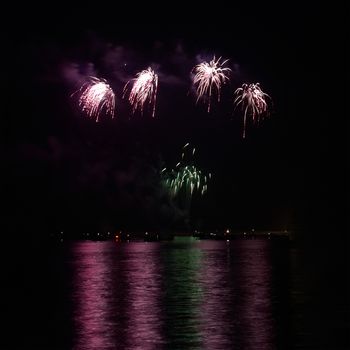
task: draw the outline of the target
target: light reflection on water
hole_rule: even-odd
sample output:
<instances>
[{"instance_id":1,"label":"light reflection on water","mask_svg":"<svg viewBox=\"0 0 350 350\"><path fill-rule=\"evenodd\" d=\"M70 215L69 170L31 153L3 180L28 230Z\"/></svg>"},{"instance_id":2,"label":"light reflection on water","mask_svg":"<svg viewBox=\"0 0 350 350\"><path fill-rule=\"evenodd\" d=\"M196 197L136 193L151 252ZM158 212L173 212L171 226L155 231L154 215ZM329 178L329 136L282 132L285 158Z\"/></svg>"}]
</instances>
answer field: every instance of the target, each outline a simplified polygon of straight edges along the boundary
<instances>
[{"instance_id":1,"label":"light reflection on water","mask_svg":"<svg viewBox=\"0 0 350 350\"><path fill-rule=\"evenodd\" d=\"M73 245L71 251L71 267L73 271L73 284L72 303L74 307L74 350L91 349L234 349L261 350L277 349L275 316L271 301L279 296L274 295L272 286L274 282L272 265L271 242L267 240L239 240L228 243L224 241L197 241L186 237L172 242L152 243L78 242Z\"/></svg>"},{"instance_id":2,"label":"light reflection on water","mask_svg":"<svg viewBox=\"0 0 350 350\"><path fill-rule=\"evenodd\" d=\"M163 307L163 328L164 340L167 345L165 348L178 349L201 349L200 314L200 306L203 301L202 294L202 286L199 282L200 271L202 263L202 258L203 252L192 240L180 239L175 242L163 245L162 255L163 275L163 292L164 290Z\"/></svg>"},{"instance_id":3,"label":"light reflection on water","mask_svg":"<svg viewBox=\"0 0 350 350\"><path fill-rule=\"evenodd\" d=\"M131 244L126 247L127 256L125 268L127 269L126 282L128 289L127 299L125 301L127 305L126 311L128 316L128 322L126 326L127 331L125 337L128 349L145 349L143 350L155 349L157 344L162 343L161 330L161 314L160 310L161 280L161 275L158 258L159 252L159 245L151 244L147 245L147 249L144 249L143 245L137 244Z\"/></svg>"},{"instance_id":4,"label":"light reflection on water","mask_svg":"<svg viewBox=\"0 0 350 350\"><path fill-rule=\"evenodd\" d=\"M114 299L114 283L113 266L111 263L111 254L113 254L110 246L102 243L87 243L81 242L74 245L74 267L75 273L74 286L72 298L76 307L74 311L74 321L76 328L76 349L99 349L108 348L108 344L113 344L114 340L116 325L116 321L111 313Z\"/></svg>"}]
</instances>

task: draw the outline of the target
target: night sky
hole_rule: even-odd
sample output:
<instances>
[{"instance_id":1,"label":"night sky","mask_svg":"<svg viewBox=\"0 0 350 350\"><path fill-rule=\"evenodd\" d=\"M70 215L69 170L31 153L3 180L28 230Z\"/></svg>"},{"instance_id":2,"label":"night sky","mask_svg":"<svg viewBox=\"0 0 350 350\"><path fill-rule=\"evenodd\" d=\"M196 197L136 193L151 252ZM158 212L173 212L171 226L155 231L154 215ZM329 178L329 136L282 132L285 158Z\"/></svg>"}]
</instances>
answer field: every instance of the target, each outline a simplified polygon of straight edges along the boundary
<instances>
[{"instance_id":1,"label":"night sky","mask_svg":"<svg viewBox=\"0 0 350 350\"><path fill-rule=\"evenodd\" d=\"M184 215L178 207L161 192L157 179L159 171L163 166L173 167L179 159L182 146L188 142L196 149L195 164L213 175L208 192L203 198L193 197L190 228L283 229L304 229L316 224L321 227L332 221L330 193L332 189L326 180L330 172L327 161L330 157L330 139L326 133L330 123L322 108L321 73L315 61L320 49L320 9L313 3L252 2L234 4L165 4L160 9L149 3L142 6L123 4L122 8L92 5L74 6L65 3L49 4L45 7L30 5L32 15L28 16L25 9L11 11L13 26L5 31L6 68L2 73L6 80L6 99L2 109L4 185L2 197L7 201L2 220L8 232L42 232L129 229L186 229ZM227 64L232 70L231 81L222 88L221 104L213 103L212 112L208 114L204 105L195 102L190 75L191 69L203 59L209 60L215 55L229 60ZM91 74L106 79L116 92L116 114L113 120L104 115L98 124L83 115L71 95L80 86L78 82ZM271 115L257 126L248 125L246 140L242 138L242 114L233 112L233 91L245 82L260 82L262 89L272 97ZM160 75L155 119L148 113L131 115L127 101L121 98L124 84L137 72L151 65Z\"/></svg>"}]
</instances>

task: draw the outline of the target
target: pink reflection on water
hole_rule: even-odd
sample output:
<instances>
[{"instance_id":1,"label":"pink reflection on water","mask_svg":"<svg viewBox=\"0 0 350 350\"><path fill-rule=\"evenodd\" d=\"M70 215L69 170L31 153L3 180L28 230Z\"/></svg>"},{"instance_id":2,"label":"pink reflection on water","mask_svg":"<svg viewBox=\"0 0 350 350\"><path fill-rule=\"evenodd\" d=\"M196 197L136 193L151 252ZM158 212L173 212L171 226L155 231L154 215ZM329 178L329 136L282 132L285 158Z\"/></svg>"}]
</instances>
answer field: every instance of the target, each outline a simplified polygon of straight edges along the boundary
<instances>
[{"instance_id":1,"label":"pink reflection on water","mask_svg":"<svg viewBox=\"0 0 350 350\"><path fill-rule=\"evenodd\" d=\"M76 329L74 350L106 349L155 349L162 342L160 330L161 322L159 303L160 299L160 293L161 271L157 260L159 245L145 243L121 244L117 245L113 242L79 242L73 246L73 269L74 273L73 284L74 321Z\"/></svg>"},{"instance_id":2,"label":"pink reflection on water","mask_svg":"<svg viewBox=\"0 0 350 350\"><path fill-rule=\"evenodd\" d=\"M203 302L201 308L201 333L203 337L203 349L234 349L257 350L275 350L274 327L274 321L272 316L271 293L272 274L269 241L245 239L228 242L218 241L204 241L200 243L204 256L202 261L200 282L203 289Z\"/></svg>"},{"instance_id":3,"label":"pink reflection on water","mask_svg":"<svg viewBox=\"0 0 350 350\"><path fill-rule=\"evenodd\" d=\"M115 323L113 323L113 317L109 303L113 296L113 278L110 261L111 247L107 242L80 242L74 245L73 252L75 261L73 261L75 274L73 282L73 301L75 304L74 321L76 326L76 340L74 350L93 349L109 349L113 341Z\"/></svg>"},{"instance_id":4,"label":"pink reflection on water","mask_svg":"<svg viewBox=\"0 0 350 350\"><path fill-rule=\"evenodd\" d=\"M133 349L139 349L146 350L155 349L162 343L161 328L161 314L160 310L161 282L162 276L159 264L159 253L160 243L135 243L127 246L127 254L128 258L126 262L128 273L126 277L126 282L128 285L128 306L127 311L129 320L126 331L128 345Z\"/></svg>"},{"instance_id":5,"label":"pink reflection on water","mask_svg":"<svg viewBox=\"0 0 350 350\"><path fill-rule=\"evenodd\" d=\"M271 242L263 239L247 239L233 242L231 253L236 255L233 259L234 264L233 269L233 278L236 283L239 281L239 285L233 286L235 296L235 300L237 304L236 311L240 318L236 320L235 333L240 342L246 350L271 350L275 349L274 328L274 324L272 306L272 277Z\"/></svg>"},{"instance_id":6,"label":"pink reflection on water","mask_svg":"<svg viewBox=\"0 0 350 350\"><path fill-rule=\"evenodd\" d=\"M200 246L203 250L204 255L202 260L200 280L203 290L203 301L201 305L201 329L203 349L231 349L230 328L230 310L228 306L232 297L230 285L227 282L229 279L230 266L227 262L226 254L230 254L227 251L226 242L218 241L201 241Z\"/></svg>"}]
</instances>

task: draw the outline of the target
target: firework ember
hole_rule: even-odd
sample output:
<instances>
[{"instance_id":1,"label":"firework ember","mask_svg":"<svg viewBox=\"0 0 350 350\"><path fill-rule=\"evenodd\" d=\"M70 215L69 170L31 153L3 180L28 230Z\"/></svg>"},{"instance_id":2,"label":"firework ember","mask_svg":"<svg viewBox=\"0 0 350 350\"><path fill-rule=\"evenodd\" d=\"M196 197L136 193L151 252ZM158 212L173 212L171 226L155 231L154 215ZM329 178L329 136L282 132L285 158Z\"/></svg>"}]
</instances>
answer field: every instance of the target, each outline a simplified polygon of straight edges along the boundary
<instances>
[{"instance_id":1,"label":"firework ember","mask_svg":"<svg viewBox=\"0 0 350 350\"><path fill-rule=\"evenodd\" d=\"M164 183L166 187L169 191L172 196L176 196L182 189L192 197L194 190L197 190L202 196L207 190L207 177L202 174L202 172L192 165L182 167L178 170L172 170L165 175Z\"/></svg>"},{"instance_id":2,"label":"firework ember","mask_svg":"<svg viewBox=\"0 0 350 350\"><path fill-rule=\"evenodd\" d=\"M106 80L97 78L92 76L87 83L83 84L81 88L77 91L82 92L79 99L79 105L83 111L90 117L95 118L97 123L104 108L106 113L107 114L114 118L115 102L115 96L113 91L111 87L107 84Z\"/></svg>"},{"instance_id":3,"label":"firework ember","mask_svg":"<svg viewBox=\"0 0 350 350\"><path fill-rule=\"evenodd\" d=\"M229 78L227 74L232 69L228 68L223 68L224 64L229 60L226 60L221 63L220 62L221 57L215 61L215 55L212 61L208 62L203 62L194 67L193 71L195 73L193 82L196 87L197 102L202 99L208 102L208 106L207 111L210 112L212 95L215 90L217 95L217 100L220 101L220 95L221 87Z\"/></svg>"},{"instance_id":4,"label":"firework ember","mask_svg":"<svg viewBox=\"0 0 350 350\"><path fill-rule=\"evenodd\" d=\"M211 173L209 176L204 175L202 171L197 168L193 165L189 165L183 164L184 160L184 152L182 154L182 160L176 164L175 169L167 170L167 168L162 169L161 173L162 175L164 185L167 189L172 197L176 196L182 191L191 198L195 190L203 195L207 192L208 186L208 181L211 177ZM183 152L185 151L189 144L187 143L183 148ZM193 156L195 148L194 147L191 153Z\"/></svg>"},{"instance_id":5,"label":"firework ember","mask_svg":"<svg viewBox=\"0 0 350 350\"><path fill-rule=\"evenodd\" d=\"M235 96L234 103L236 109L240 104L243 112L244 109L244 117L243 138L245 138L246 130L246 120L247 116L250 116L254 122L258 122L260 118L268 113L268 105L266 99L271 97L263 92L260 87L259 83L253 84L255 83L247 84L245 83L239 88L235 91L234 96Z\"/></svg>"},{"instance_id":6,"label":"firework ember","mask_svg":"<svg viewBox=\"0 0 350 350\"><path fill-rule=\"evenodd\" d=\"M157 94L158 82L158 75L150 67L147 69L137 73L134 83L129 96L129 101L132 106L133 114L138 110L140 110L142 114L147 100L152 110L152 115L154 118L155 112L155 107ZM124 94L125 96L127 86L129 82L124 86Z\"/></svg>"}]
</instances>

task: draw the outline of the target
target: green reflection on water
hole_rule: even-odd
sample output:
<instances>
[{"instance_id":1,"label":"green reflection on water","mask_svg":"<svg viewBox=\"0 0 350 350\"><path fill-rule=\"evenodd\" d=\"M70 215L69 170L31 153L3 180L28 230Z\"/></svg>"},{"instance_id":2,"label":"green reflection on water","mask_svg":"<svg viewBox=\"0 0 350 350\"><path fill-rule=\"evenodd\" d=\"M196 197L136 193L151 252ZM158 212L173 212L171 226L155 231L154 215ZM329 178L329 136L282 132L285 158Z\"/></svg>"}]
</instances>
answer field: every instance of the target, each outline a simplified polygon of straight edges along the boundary
<instances>
[{"instance_id":1,"label":"green reflection on water","mask_svg":"<svg viewBox=\"0 0 350 350\"><path fill-rule=\"evenodd\" d=\"M200 324L199 307L202 302L203 290L198 280L202 256L202 251L194 245L196 240L192 237L176 237L173 242L167 245L162 257L164 269L163 279L163 306L166 317L165 328L166 340L171 349L183 349L183 345L188 349L200 349L202 341L199 330Z\"/></svg>"}]
</instances>

